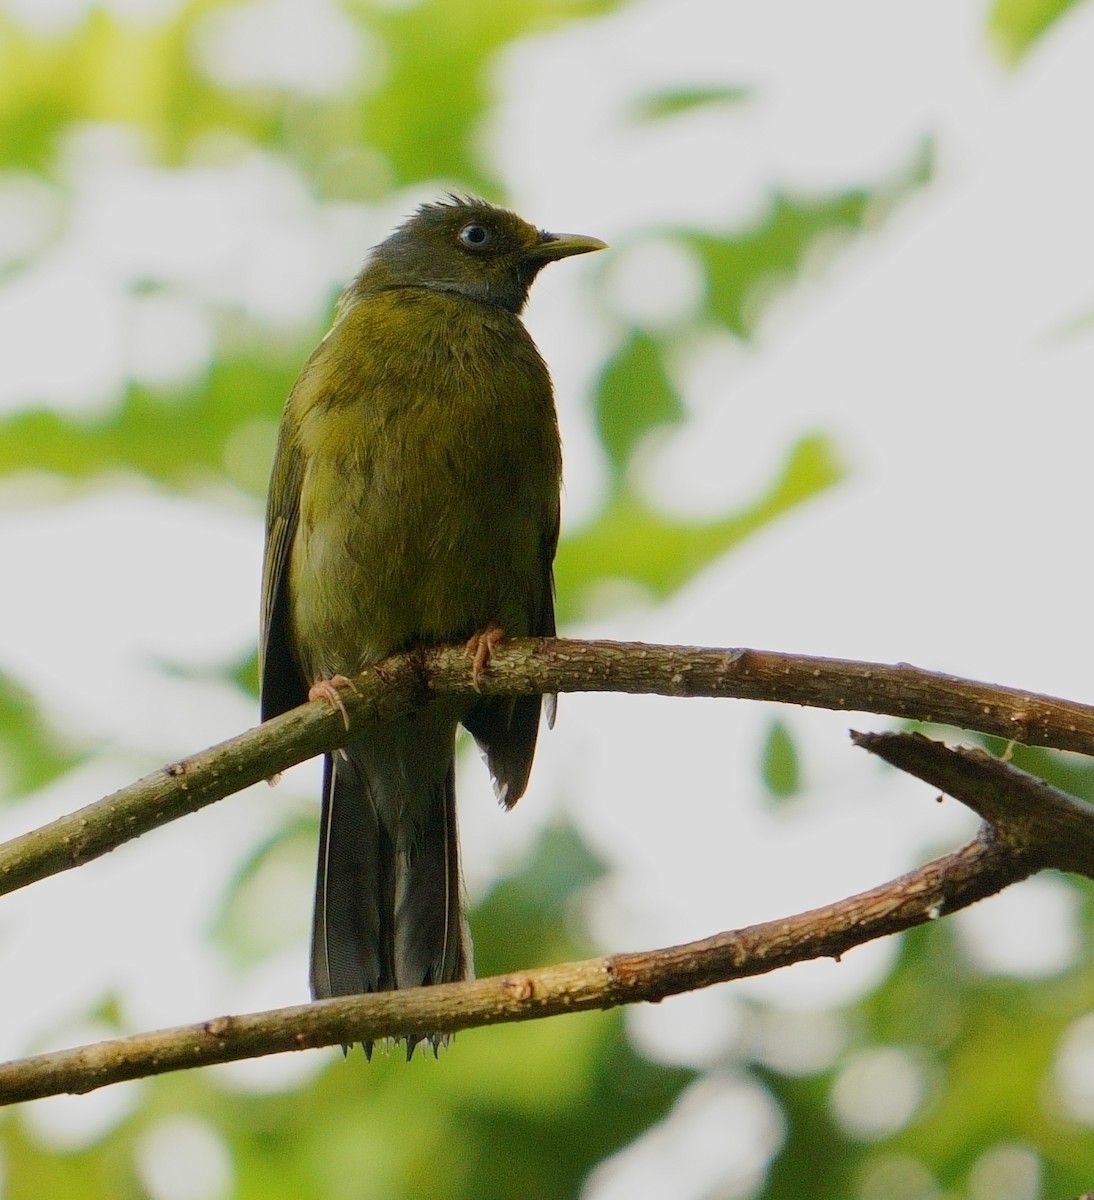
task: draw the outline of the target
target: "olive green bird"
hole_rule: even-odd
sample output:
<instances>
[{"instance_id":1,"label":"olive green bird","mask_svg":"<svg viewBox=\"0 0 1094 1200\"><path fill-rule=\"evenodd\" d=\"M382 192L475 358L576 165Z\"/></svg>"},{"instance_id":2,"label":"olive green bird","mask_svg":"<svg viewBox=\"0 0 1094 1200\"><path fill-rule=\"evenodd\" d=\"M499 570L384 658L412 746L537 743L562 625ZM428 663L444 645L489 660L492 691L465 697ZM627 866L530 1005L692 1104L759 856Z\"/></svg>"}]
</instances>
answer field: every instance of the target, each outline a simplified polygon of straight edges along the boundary
<instances>
[{"instance_id":1,"label":"olive green bird","mask_svg":"<svg viewBox=\"0 0 1094 1200\"><path fill-rule=\"evenodd\" d=\"M260 650L262 720L322 695L337 707L344 678L413 645L469 640L478 673L498 636L549 636L555 634L552 567L558 536L561 454L552 387L546 367L519 317L536 274L551 261L604 248L595 238L546 233L483 201L453 197L423 207L372 252L340 302L334 324L302 370L284 409L268 501ZM473 972L461 892L454 787L455 735L461 721L484 752L500 802L509 809L526 789L536 742L541 698L437 699L423 711L360 735L342 753L326 756L311 957L311 991L318 998L460 980Z\"/></svg>"}]
</instances>

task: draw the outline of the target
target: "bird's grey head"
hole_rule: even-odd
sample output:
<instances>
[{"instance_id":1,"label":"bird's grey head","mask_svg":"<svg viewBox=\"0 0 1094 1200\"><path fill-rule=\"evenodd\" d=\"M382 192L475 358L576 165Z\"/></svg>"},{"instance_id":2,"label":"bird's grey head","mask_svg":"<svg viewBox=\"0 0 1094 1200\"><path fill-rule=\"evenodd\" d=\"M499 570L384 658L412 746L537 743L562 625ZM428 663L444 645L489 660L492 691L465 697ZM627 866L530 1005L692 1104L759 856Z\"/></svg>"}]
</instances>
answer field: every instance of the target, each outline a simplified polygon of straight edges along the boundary
<instances>
[{"instance_id":1,"label":"bird's grey head","mask_svg":"<svg viewBox=\"0 0 1094 1200\"><path fill-rule=\"evenodd\" d=\"M420 206L416 213L371 252L351 291L358 296L399 287L419 287L460 294L476 301L491 304L517 314L523 309L536 274L548 263L564 257L604 248L604 243L595 238L547 233L529 224L515 214L477 198L449 195L445 200Z\"/></svg>"}]
</instances>

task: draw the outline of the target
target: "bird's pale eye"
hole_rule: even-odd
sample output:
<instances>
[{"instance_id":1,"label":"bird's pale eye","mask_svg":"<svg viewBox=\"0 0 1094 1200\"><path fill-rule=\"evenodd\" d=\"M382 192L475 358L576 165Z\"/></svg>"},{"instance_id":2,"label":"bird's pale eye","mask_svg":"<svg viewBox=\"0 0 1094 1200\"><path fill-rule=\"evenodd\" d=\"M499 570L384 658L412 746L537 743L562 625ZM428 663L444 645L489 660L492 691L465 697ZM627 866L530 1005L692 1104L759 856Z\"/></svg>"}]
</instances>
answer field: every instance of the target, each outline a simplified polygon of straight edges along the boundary
<instances>
[{"instance_id":1,"label":"bird's pale eye","mask_svg":"<svg viewBox=\"0 0 1094 1200\"><path fill-rule=\"evenodd\" d=\"M488 226L478 222L471 222L463 227L459 232L458 239L463 246L469 250L478 251L486 248L493 242L493 235L491 230Z\"/></svg>"}]
</instances>

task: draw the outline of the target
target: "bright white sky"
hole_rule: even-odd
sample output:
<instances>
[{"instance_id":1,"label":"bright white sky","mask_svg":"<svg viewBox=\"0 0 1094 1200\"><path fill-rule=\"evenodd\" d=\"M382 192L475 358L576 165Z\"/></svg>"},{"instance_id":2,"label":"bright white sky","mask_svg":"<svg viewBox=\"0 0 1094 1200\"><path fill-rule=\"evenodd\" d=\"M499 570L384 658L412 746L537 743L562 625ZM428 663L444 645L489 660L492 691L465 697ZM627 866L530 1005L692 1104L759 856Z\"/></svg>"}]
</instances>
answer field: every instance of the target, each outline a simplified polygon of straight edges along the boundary
<instances>
[{"instance_id":1,"label":"bright white sky","mask_svg":"<svg viewBox=\"0 0 1094 1200\"><path fill-rule=\"evenodd\" d=\"M891 177L928 134L938 141L940 175L930 189L779 301L747 350L718 334L679 346L679 373L692 419L651 457L651 485L666 504L701 512L752 497L804 430L831 433L851 466L850 482L757 538L663 608L629 608L572 633L698 644L740 645L912 663L1087 700L1094 693L1085 515L1089 512L1094 289L1089 248L1094 195L1087 115L1094 110L1094 6L1079 7L1010 75L985 47L982 5L866 0L646 0L619 14L515 47L496 72L501 102L488 141L520 212L543 226L604 236L616 249L548 272L534 293L528 320L556 376L567 454L566 518L573 524L594 514L604 473L583 409L586 387L617 326L587 309L589 274L603 270L618 314L670 329L695 303L694 263L648 230L689 223L716 229L761 212L771 186L817 193ZM758 792L756 764L773 709L740 703L565 696L556 730L543 738L531 791L512 816L497 813L482 768L468 755L460 780L466 872L473 896L523 856L553 814L564 811L618 870L594 904L596 932L605 950L656 945L799 910L881 882L973 828L955 804L936 806L927 788L892 780L847 743L846 729L883 726L877 718L783 711L798 741L809 792L790 812L771 812ZM10 410L41 394L69 412L109 407L125 374L182 378L202 364L211 336L200 305L235 301L282 328L300 328L425 188L372 210L317 209L284 166L259 158L172 175L151 169L118 131L90 130L67 149L76 201L64 235L32 275L0 291L0 406ZM224 688L164 676L158 663L221 663L254 641L261 539L258 507L169 499L122 480L82 501L22 496L8 506L0 533L5 575L0 666L49 699L58 720L111 748L40 797L0 814L0 837L92 800L162 762L246 728L256 713ZM301 935L292 952L243 979L226 970L201 938L232 866L279 815L314 803L315 771L302 768L275 791L260 788L7 900L0 911L0 977L35 982L33 990L5 989L0 1056L83 1037L57 1032L76 1007L119 987L134 1029L305 999L310 879L282 899ZM739 997L763 996L807 1017L870 986L890 963L892 944L635 1014L643 1045L675 1061L703 1062L739 1033ZM1039 879L958 920L982 966L1032 975L1060 969L1076 951L1069 892ZM648 92L710 83L751 87L755 101L643 126L626 121L631 103ZM0 181L0 210L24 248L52 237L56 215L25 183ZM244 11L279 14L255 61L275 80L294 56L303 0L272 0ZM247 30L211 28L201 51L214 72ZM129 298L130 281L154 275L175 285L171 301ZM247 1077L265 1087L321 1061L300 1057ZM339 48L338 71L365 60ZM337 15L324 6L321 44ZM737 1104L732 1087L710 1103Z\"/></svg>"}]
</instances>

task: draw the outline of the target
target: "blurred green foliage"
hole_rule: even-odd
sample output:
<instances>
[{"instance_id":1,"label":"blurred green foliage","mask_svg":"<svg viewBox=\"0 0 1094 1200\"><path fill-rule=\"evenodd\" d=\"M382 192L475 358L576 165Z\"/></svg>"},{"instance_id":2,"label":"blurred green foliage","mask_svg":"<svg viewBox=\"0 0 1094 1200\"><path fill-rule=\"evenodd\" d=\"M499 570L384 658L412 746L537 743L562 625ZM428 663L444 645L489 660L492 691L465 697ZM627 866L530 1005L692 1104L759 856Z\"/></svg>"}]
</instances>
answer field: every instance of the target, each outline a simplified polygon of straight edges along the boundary
<instances>
[{"instance_id":1,"label":"blurred green foliage","mask_svg":"<svg viewBox=\"0 0 1094 1200\"><path fill-rule=\"evenodd\" d=\"M209 375L191 389L167 396L130 384L120 405L103 414L76 420L47 408L33 408L0 420L0 471L43 470L57 473L71 480L89 480L112 471L134 471L169 487L183 490L208 481L242 482L233 473L232 441L241 437L259 441L259 457L266 459L243 484L249 490L263 488L273 453L279 408L299 371L300 360L286 364L272 348L257 348L247 357L221 359L211 365Z\"/></svg>"},{"instance_id":2,"label":"blurred green foliage","mask_svg":"<svg viewBox=\"0 0 1094 1200\"><path fill-rule=\"evenodd\" d=\"M52 728L33 696L14 682L0 675L0 801L25 795L45 785L77 764L85 755L73 747L59 730Z\"/></svg>"},{"instance_id":3,"label":"blurred green foliage","mask_svg":"<svg viewBox=\"0 0 1094 1200\"><path fill-rule=\"evenodd\" d=\"M782 720L774 720L771 725L763 747L760 770L761 778L771 798L777 802L789 800L798 793L802 785L799 757L791 732Z\"/></svg>"},{"instance_id":4,"label":"blurred green foliage","mask_svg":"<svg viewBox=\"0 0 1094 1200\"><path fill-rule=\"evenodd\" d=\"M643 96L632 108L631 117L638 121L647 121L672 116L697 108L714 104L719 105L744 103L754 95L752 89L736 86L706 86L664 91Z\"/></svg>"},{"instance_id":5,"label":"blurred green foliage","mask_svg":"<svg viewBox=\"0 0 1094 1200\"><path fill-rule=\"evenodd\" d=\"M138 1111L100 1145L67 1155L46 1153L16 1118L0 1126L7 1157L6 1197L127 1197L144 1195L133 1166L143 1137L171 1114L183 1113L208 1125L231 1152L238 1200L314 1197L375 1197L379 1200L473 1197L500 1200L519 1194L557 1200L578 1194L583 1178L597 1163L662 1117L693 1074L648 1064L627 1045L619 1012L463 1032L437 1061L420 1051L408 1065L400 1046L389 1054L378 1049L369 1065L357 1049L344 1062L335 1051L327 1068L306 1086L271 1095L239 1093L216 1071L193 1072L149 1082ZM562 913L601 869L568 830L549 830L524 874L499 886L474 915L477 958L490 970L588 955L590 948L567 929Z\"/></svg>"},{"instance_id":6,"label":"blurred green foliage","mask_svg":"<svg viewBox=\"0 0 1094 1200\"><path fill-rule=\"evenodd\" d=\"M648 1061L631 1046L620 1012L464 1032L436 1063L426 1056L332 1059L310 1081L269 1094L241 1089L216 1070L150 1080L136 1095L133 1111L85 1149L50 1151L20 1113L0 1117L4 1200L146 1196L134 1164L146 1134L177 1113L201 1120L231 1153L234 1198L256 1198L577 1197L590 1170L667 1114L698 1074ZM492 104L491 71L501 50L519 39L620 7L609 0L424 0L412 5L350 1L343 9L364 35L367 52L356 85L329 97L216 83L195 59L194 43L209 15L234 7L219 0L190 0L162 19L129 20L100 7L59 30L33 32L0 11L0 165L68 187L61 166L67 135L86 122L119 122L139 131L154 163L182 168L208 153L208 137L231 137L282 156L321 200L373 201L408 183L437 179L496 195L502 188L478 146ZM971 1172L992 1146L1013 1143L1040 1157L1043 1196L1073 1196L1094 1182L1094 1133L1047 1110L1044 1094L1062 1032L1088 1012L1094 985L1090 960L1036 985L985 976L970 967L946 921L905 936L896 968L873 995L844 1013L848 1043L835 1064L799 1071L775 1068L745 1040L716 1068L743 1071L768 1089L785 1118L785 1140L750 1194L774 1200L820 1197L972 1197ZM164 391L131 382L113 406L75 418L34 402L0 420L0 477L41 470L85 489L131 471L181 494L213 483L261 497L280 406L327 313L288 338L233 313L215 312L218 351L200 380ZM588 405L610 472L600 512L562 544L558 561L559 611L565 621L582 615L599 584L623 579L665 599L745 538L839 482L844 468L823 431L801 430L774 476L742 507L697 521L662 512L646 495L640 468L646 440L687 420L670 364L676 334L626 325L601 368ZM768 209L746 228L650 230L686 246L701 265L705 288L688 332L714 329L748 340L777 288L792 284L820 248L830 255L931 178L930 144L895 177L839 194L799 197L772 185ZM519 871L499 884L472 917L479 971L487 973L592 953L581 914L603 867L570 828L551 828ZM242 863L209 933L231 963L251 965L281 950L295 930L257 937L251 914L267 889L311 857L315 824L294 818ZM832 1095L855 1056L879 1047L903 1051L924 1080L925 1098L910 1121L890 1135L855 1134L839 1116ZM9 801L42 786L80 760L40 712L40 701L0 679L0 786ZM997 0L989 32L1014 59L1070 5L1057 0ZM725 84L651 93L631 107L628 120L654 123L704 105L745 105L752 92L730 79ZM805 785L790 728L773 723L757 763L760 780L775 800L797 795ZM1018 762L1079 795L1094 799L1094 770L1062 756L1018 750ZM1094 928L1094 892L1073 880L1087 937ZM226 666L224 676L253 691L253 662ZM114 1020L121 1006L96 1000L99 1019ZM908 1185L879 1191L882 1168Z\"/></svg>"},{"instance_id":7,"label":"blurred green foliage","mask_svg":"<svg viewBox=\"0 0 1094 1200\"><path fill-rule=\"evenodd\" d=\"M1053 24L1070 9L1078 4L1081 0L994 0L989 13L989 31L1002 54L1012 62L1017 62Z\"/></svg>"}]
</instances>

